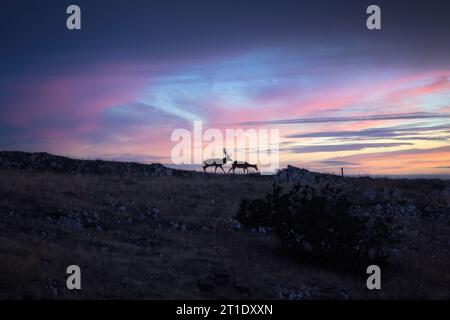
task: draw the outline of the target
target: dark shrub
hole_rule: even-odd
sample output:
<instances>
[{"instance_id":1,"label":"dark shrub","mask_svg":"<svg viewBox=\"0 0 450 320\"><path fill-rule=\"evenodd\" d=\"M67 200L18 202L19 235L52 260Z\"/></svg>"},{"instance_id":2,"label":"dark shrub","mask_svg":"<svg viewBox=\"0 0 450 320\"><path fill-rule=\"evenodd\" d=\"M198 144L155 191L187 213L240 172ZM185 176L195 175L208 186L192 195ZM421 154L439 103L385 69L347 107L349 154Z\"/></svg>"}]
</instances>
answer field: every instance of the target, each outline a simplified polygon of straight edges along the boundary
<instances>
[{"instance_id":1,"label":"dark shrub","mask_svg":"<svg viewBox=\"0 0 450 320\"><path fill-rule=\"evenodd\" d=\"M293 252L302 259L338 268L349 270L366 267L370 264L384 264L387 258L386 245L392 237L389 225L389 218L385 217L375 216L368 218L356 213L345 194L328 186L319 190L306 186L297 185L287 192L283 192L280 186L274 185L272 194L258 200L245 200L241 202L237 217L238 221L249 227L269 227L280 240L283 248Z\"/></svg>"}]
</instances>

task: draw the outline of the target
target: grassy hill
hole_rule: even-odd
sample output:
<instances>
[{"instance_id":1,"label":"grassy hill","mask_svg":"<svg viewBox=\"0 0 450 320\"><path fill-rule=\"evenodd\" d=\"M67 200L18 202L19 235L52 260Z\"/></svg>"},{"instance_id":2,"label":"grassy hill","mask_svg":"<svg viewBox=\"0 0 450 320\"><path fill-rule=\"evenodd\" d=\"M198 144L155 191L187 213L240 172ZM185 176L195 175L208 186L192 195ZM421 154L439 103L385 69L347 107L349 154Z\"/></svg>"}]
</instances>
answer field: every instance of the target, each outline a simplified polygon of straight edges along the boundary
<instances>
[{"instance_id":1,"label":"grassy hill","mask_svg":"<svg viewBox=\"0 0 450 320\"><path fill-rule=\"evenodd\" d=\"M450 298L450 186L447 180L399 180L363 178L346 178L315 173L291 167L274 176L206 174L168 169L163 166L99 161L77 160L40 153L0 152L0 298L101 299L258 299L341 299ZM235 220L242 199L260 199L271 193L273 182L281 183L287 188L294 184L316 187L328 184L346 192L355 207L371 206L367 213L388 211L395 214L395 221L401 241L391 248L391 263L382 273L382 291L367 291L365 270L351 273L301 260L281 249L278 239L268 229L247 227ZM66 290L66 267L72 264L80 265L82 272L82 291Z\"/></svg>"}]
</instances>

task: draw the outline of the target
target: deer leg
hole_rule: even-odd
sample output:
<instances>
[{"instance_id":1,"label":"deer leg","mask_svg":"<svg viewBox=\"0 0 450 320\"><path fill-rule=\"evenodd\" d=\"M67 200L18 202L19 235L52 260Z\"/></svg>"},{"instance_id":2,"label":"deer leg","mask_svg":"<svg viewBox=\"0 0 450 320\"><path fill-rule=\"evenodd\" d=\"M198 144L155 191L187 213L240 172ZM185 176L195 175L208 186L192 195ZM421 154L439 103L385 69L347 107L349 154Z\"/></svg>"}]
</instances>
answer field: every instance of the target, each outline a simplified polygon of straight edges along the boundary
<instances>
[{"instance_id":1,"label":"deer leg","mask_svg":"<svg viewBox=\"0 0 450 320\"><path fill-rule=\"evenodd\" d=\"M226 173L223 167L221 165L220 167L225 174L226 174Z\"/></svg>"}]
</instances>

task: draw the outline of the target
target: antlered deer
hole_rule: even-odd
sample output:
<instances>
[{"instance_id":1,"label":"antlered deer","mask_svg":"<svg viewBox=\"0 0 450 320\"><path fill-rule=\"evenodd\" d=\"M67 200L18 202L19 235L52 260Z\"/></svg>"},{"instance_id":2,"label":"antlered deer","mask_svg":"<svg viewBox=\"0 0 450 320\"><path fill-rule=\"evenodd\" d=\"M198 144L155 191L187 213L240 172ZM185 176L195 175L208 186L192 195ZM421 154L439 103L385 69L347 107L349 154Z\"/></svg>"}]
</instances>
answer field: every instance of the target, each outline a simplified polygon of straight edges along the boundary
<instances>
[{"instance_id":1,"label":"antlered deer","mask_svg":"<svg viewBox=\"0 0 450 320\"><path fill-rule=\"evenodd\" d=\"M229 170L228 173L232 170L234 174L236 168L242 168L244 172L244 173L248 173L248 168L254 168L257 172L258 170L258 169L256 164L250 164L246 162L233 161L232 166Z\"/></svg>"},{"instance_id":2,"label":"antlered deer","mask_svg":"<svg viewBox=\"0 0 450 320\"><path fill-rule=\"evenodd\" d=\"M226 161L232 161L232 160L227 153L225 147L223 150L225 157L221 159L219 158L208 159L204 161L203 170L206 171L206 167L207 168L211 166L215 166L215 171L213 172L216 172L218 167L220 167L224 173L226 173L222 166L228 162Z\"/></svg>"}]
</instances>

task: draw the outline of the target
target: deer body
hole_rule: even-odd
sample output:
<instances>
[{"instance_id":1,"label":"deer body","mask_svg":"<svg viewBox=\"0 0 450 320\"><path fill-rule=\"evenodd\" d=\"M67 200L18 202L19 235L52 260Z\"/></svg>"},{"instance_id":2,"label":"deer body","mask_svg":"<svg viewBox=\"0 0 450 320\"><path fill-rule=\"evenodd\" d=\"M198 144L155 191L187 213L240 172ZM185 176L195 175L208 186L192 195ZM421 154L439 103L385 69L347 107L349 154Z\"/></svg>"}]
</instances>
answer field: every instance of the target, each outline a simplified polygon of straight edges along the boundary
<instances>
[{"instance_id":1,"label":"deer body","mask_svg":"<svg viewBox=\"0 0 450 320\"><path fill-rule=\"evenodd\" d=\"M225 156L224 158L218 158L208 159L204 161L203 169L205 172L207 167L213 166L215 167L215 171L213 172L216 172L218 167L220 167L225 174L225 170L223 169L223 165L227 163L228 161L232 161L232 160L226 152L226 151L227 150L223 149Z\"/></svg>"},{"instance_id":2,"label":"deer body","mask_svg":"<svg viewBox=\"0 0 450 320\"><path fill-rule=\"evenodd\" d=\"M243 169L244 173L248 173L248 168L254 168L257 172L258 170L257 165L255 164L250 164L246 162L241 162L235 161L232 163L232 167L229 169L228 173L232 170L234 174L236 168L240 168Z\"/></svg>"}]
</instances>

